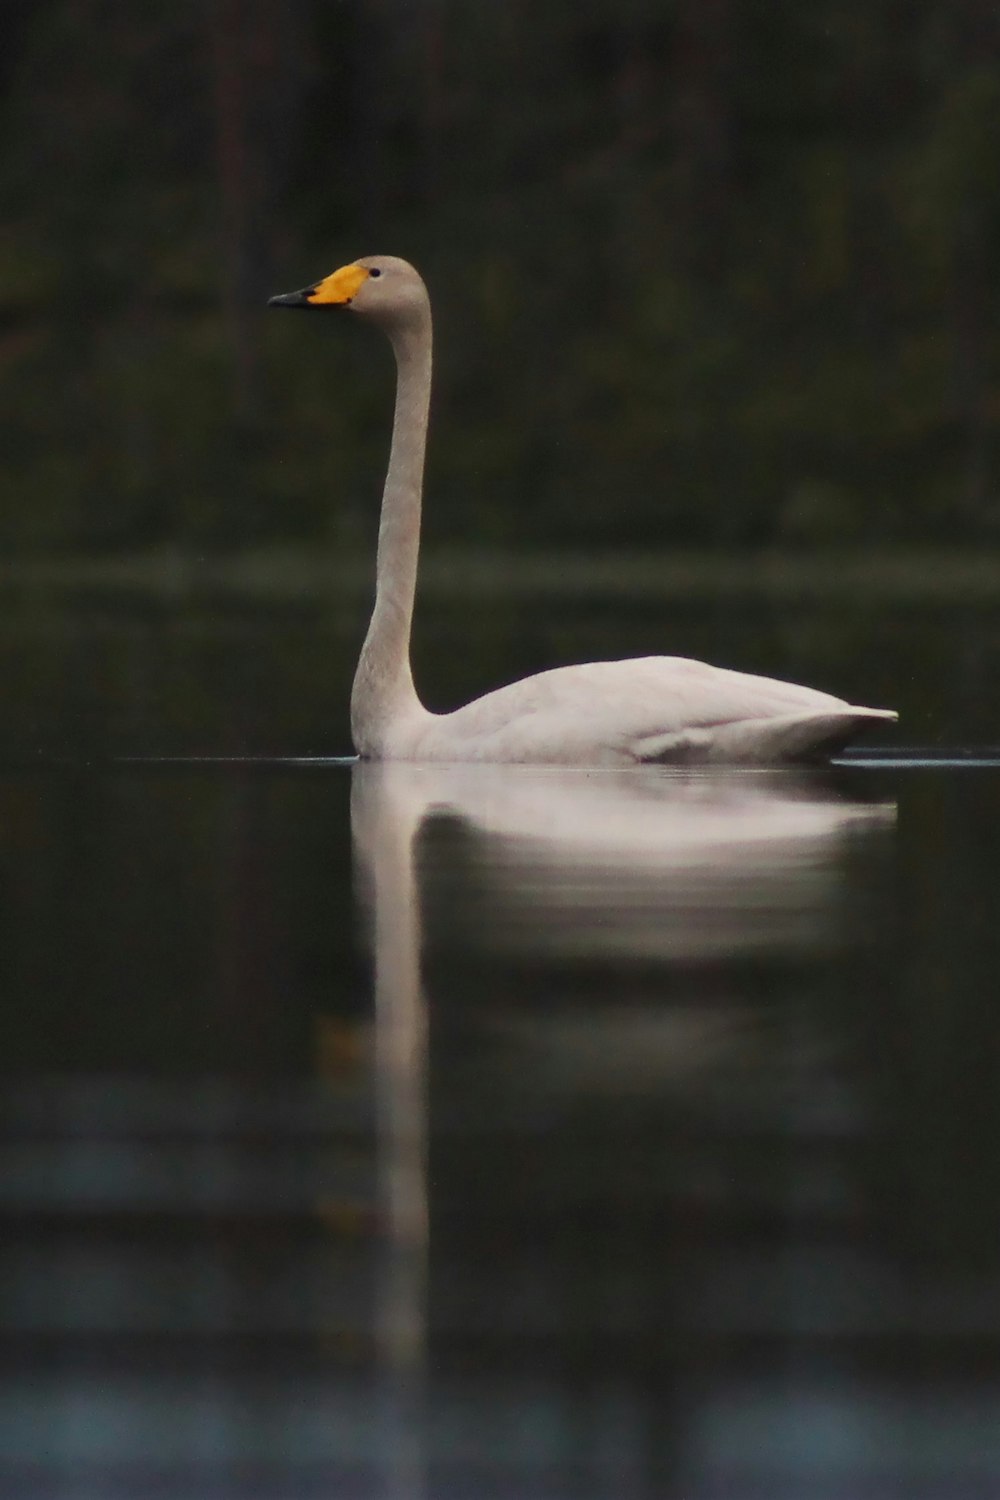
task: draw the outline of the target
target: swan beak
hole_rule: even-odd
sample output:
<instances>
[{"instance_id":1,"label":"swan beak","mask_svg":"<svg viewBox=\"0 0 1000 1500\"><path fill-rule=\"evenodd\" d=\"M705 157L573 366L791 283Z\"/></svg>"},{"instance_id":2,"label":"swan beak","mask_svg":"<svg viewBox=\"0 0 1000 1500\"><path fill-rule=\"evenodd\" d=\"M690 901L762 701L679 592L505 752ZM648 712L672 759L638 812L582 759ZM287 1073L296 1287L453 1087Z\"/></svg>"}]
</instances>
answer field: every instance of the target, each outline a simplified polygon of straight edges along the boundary
<instances>
[{"instance_id":1,"label":"swan beak","mask_svg":"<svg viewBox=\"0 0 1000 1500\"><path fill-rule=\"evenodd\" d=\"M309 307L348 306L370 274L367 268L351 263L341 268L319 282L296 292L270 297L267 306L274 307L305 308Z\"/></svg>"},{"instance_id":2,"label":"swan beak","mask_svg":"<svg viewBox=\"0 0 1000 1500\"><path fill-rule=\"evenodd\" d=\"M272 307L304 308L309 306L309 295L315 288L308 288L287 294L274 295L268 299L267 306Z\"/></svg>"}]
</instances>

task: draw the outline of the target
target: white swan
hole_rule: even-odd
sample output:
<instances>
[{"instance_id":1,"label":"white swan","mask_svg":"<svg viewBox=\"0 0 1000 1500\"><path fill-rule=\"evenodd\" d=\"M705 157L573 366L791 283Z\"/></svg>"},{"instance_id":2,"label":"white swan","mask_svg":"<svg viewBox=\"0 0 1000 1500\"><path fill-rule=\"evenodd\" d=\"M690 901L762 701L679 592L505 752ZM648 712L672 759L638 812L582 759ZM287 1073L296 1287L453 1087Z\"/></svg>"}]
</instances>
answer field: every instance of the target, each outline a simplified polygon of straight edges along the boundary
<instances>
[{"instance_id":1,"label":"white swan","mask_svg":"<svg viewBox=\"0 0 1000 1500\"><path fill-rule=\"evenodd\" d=\"M363 758L445 762L466 761L602 765L710 762L777 762L815 759L843 746L870 722L897 718L891 711L858 707L816 690L677 657L656 656L555 668L500 688L450 713L437 715L424 708L415 692L410 665L410 639L418 560L421 498L432 369L432 327L429 297L419 273L403 259L373 255L347 265L302 291L270 298L270 306L325 310L349 308L383 328L393 346L398 370L393 433L379 528L375 606L355 677L351 701L352 737Z\"/></svg>"}]
</instances>

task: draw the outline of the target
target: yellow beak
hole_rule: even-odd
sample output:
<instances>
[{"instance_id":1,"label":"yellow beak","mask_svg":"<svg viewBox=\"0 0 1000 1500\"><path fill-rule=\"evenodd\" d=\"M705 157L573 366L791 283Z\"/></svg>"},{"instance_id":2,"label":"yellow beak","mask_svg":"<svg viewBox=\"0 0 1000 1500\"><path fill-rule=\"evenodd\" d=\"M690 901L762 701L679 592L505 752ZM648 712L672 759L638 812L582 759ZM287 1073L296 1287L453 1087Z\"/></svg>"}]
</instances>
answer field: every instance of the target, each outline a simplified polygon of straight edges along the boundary
<instances>
[{"instance_id":1,"label":"yellow beak","mask_svg":"<svg viewBox=\"0 0 1000 1500\"><path fill-rule=\"evenodd\" d=\"M340 268L321 281L298 292L276 296L269 299L268 306L302 307L313 306L345 306L351 301L370 274L366 268L356 264L349 264Z\"/></svg>"}]
</instances>

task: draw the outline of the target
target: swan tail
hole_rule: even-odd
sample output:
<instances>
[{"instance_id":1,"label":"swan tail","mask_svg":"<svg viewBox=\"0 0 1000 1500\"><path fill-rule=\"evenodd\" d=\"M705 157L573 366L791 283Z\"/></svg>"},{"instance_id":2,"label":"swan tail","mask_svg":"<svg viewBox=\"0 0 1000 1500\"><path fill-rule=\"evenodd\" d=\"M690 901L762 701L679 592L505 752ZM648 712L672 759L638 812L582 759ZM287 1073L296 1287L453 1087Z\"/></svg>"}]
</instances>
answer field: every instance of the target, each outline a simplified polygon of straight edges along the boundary
<instances>
[{"instance_id":1,"label":"swan tail","mask_svg":"<svg viewBox=\"0 0 1000 1500\"><path fill-rule=\"evenodd\" d=\"M843 709L783 716L768 720L721 726L714 745L713 759L754 760L773 763L818 761L836 753L874 724L895 721L898 715L893 711L847 706Z\"/></svg>"},{"instance_id":2,"label":"swan tail","mask_svg":"<svg viewBox=\"0 0 1000 1500\"><path fill-rule=\"evenodd\" d=\"M775 764L820 761L837 752L875 723L896 721L898 715L893 711L845 705L844 709L783 715L759 719L736 720L709 726L700 726L645 738L635 745L635 759L643 763L676 764L718 763L725 764Z\"/></svg>"}]
</instances>

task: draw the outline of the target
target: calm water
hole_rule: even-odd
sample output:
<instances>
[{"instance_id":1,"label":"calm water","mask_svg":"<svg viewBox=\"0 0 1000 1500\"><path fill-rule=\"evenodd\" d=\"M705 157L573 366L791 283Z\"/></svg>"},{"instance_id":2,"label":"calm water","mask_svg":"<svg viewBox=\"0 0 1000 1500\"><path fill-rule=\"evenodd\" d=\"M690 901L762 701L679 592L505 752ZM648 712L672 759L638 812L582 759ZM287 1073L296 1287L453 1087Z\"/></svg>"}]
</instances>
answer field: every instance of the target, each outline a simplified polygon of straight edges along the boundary
<instances>
[{"instance_id":1,"label":"calm water","mask_svg":"<svg viewBox=\"0 0 1000 1500\"><path fill-rule=\"evenodd\" d=\"M11 702L0 791L4 1028L0 1170L0 1493L18 1497L459 1500L992 1497L1000 1493L1000 922L995 871L1000 765L851 764L820 775L612 773L147 760L152 755L313 755L347 748L341 729L352 636L338 620L182 617L83 608L19 613L0 641ZM899 744L985 741L993 636L883 619L843 638L830 622L757 620L737 659L837 686L839 673L917 718ZM539 664L514 619L472 626L475 659L441 671L437 693ZM680 647L734 660L719 644L734 621L690 620ZM619 619L615 649L636 649L644 626ZM422 649L430 662L450 621L430 619ZM578 611L581 637L608 624Z\"/></svg>"}]
</instances>

